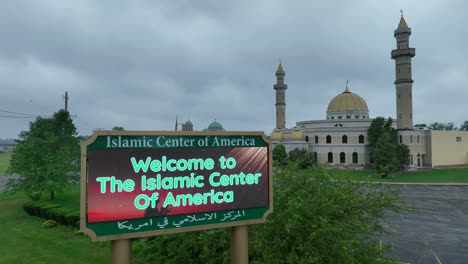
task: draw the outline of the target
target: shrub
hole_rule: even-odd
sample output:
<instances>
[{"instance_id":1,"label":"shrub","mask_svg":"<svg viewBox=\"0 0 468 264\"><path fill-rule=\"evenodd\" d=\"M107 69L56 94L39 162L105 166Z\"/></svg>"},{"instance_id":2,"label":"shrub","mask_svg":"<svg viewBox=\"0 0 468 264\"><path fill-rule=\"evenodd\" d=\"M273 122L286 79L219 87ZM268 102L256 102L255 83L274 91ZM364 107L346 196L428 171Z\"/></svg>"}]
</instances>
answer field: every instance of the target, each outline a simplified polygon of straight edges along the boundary
<instances>
[{"instance_id":1,"label":"shrub","mask_svg":"<svg viewBox=\"0 0 468 264\"><path fill-rule=\"evenodd\" d=\"M133 243L134 256L143 263L165 263L169 264L188 263L195 263L206 264L230 263L230 234L229 229L216 229L212 230L191 232L158 236L146 242L137 242Z\"/></svg>"},{"instance_id":2,"label":"shrub","mask_svg":"<svg viewBox=\"0 0 468 264\"><path fill-rule=\"evenodd\" d=\"M65 221L66 225L72 226L76 228L79 228L80 214L80 212L78 211L69 211L63 216L65 217Z\"/></svg>"},{"instance_id":3,"label":"shrub","mask_svg":"<svg viewBox=\"0 0 468 264\"><path fill-rule=\"evenodd\" d=\"M24 209L28 214L43 217L44 214L45 216L45 212L42 212L45 210L56 207L60 207L62 205L54 204L49 202L43 201L32 201L25 203L23 206ZM45 207L44 209L42 208Z\"/></svg>"},{"instance_id":4,"label":"shrub","mask_svg":"<svg viewBox=\"0 0 468 264\"><path fill-rule=\"evenodd\" d=\"M274 163L275 161L278 165L282 165L285 163L287 156L286 150L284 146L285 145L280 144L276 146L273 149L272 153L273 157L272 156Z\"/></svg>"},{"instance_id":5,"label":"shrub","mask_svg":"<svg viewBox=\"0 0 468 264\"><path fill-rule=\"evenodd\" d=\"M43 218L52 218L51 216L53 211L58 209L61 208L61 205L55 204L48 204L41 206L38 208L39 214L37 215Z\"/></svg>"},{"instance_id":6,"label":"shrub","mask_svg":"<svg viewBox=\"0 0 468 264\"><path fill-rule=\"evenodd\" d=\"M297 148L289 152L288 157L288 162L296 164L300 169L304 169L309 167L313 165L314 163L314 158L312 154L308 151L304 149L299 149Z\"/></svg>"},{"instance_id":7,"label":"shrub","mask_svg":"<svg viewBox=\"0 0 468 264\"><path fill-rule=\"evenodd\" d=\"M50 219L55 221L61 224L75 227L79 227L80 215L79 211L66 208L62 207L62 205L49 202L45 201L32 201L26 202L23 206L24 210L30 215L38 216L46 219Z\"/></svg>"}]
</instances>

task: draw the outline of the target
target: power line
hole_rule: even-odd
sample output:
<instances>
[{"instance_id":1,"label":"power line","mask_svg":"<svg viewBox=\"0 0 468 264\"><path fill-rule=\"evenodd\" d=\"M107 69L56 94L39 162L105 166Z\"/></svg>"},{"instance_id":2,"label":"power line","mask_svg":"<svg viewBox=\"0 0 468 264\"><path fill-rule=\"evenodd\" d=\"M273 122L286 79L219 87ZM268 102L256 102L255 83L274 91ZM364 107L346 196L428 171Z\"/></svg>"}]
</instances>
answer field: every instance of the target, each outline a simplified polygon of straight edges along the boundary
<instances>
[{"instance_id":1,"label":"power line","mask_svg":"<svg viewBox=\"0 0 468 264\"><path fill-rule=\"evenodd\" d=\"M0 112L3 112L13 114L24 115L26 116L37 117L34 115L21 113L15 112L5 110L1 110L0 108Z\"/></svg>"},{"instance_id":2,"label":"power line","mask_svg":"<svg viewBox=\"0 0 468 264\"><path fill-rule=\"evenodd\" d=\"M0 117L9 118L37 118L35 116L33 117L34 116L29 117L25 116L8 116L0 115Z\"/></svg>"}]
</instances>

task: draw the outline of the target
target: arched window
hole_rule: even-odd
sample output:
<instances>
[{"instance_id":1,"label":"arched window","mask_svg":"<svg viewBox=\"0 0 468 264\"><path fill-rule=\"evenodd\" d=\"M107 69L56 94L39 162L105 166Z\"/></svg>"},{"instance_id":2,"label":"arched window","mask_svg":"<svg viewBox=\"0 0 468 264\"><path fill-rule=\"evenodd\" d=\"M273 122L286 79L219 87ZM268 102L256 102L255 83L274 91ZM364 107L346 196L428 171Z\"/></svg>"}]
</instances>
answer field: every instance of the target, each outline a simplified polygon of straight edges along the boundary
<instances>
[{"instance_id":1,"label":"arched window","mask_svg":"<svg viewBox=\"0 0 468 264\"><path fill-rule=\"evenodd\" d=\"M421 136L417 135L417 143L420 143L420 137Z\"/></svg>"},{"instance_id":2,"label":"arched window","mask_svg":"<svg viewBox=\"0 0 468 264\"><path fill-rule=\"evenodd\" d=\"M359 142L360 144L364 144L364 135L360 135L359 138Z\"/></svg>"},{"instance_id":3,"label":"arched window","mask_svg":"<svg viewBox=\"0 0 468 264\"><path fill-rule=\"evenodd\" d=\"M352 162L355 164L359 163L358 162L358 153L357 152L353 152L352 157Z\"/></svg>"},{"instance_id":4,"label":"arched window","mask_svg":"<svg viewBox=\"0 0 468 264\"><path fill-rule=\"evenodd\" d=\"M370 152L369 156L370 160L370 163L373 164L374 162L373 152Z\"/></svg>"},{"instance_id":5,"label":"arched window","mask_svg":"<svg viewBox=\"0 0 468 264\"><path fill-rule=\"evenodd\" d=\"M319 142L319 138L316 134L315 139L315 144L318 144Z\"/></svg>"},{"instance_id":6,"label":"arched window","mask_svg":"<svg viewBox=\"0 0 468 264\"><path fill-rule=\"evenodd\" d=\"M401 136L400 134L399 139L400 144L402 144L402 134Z\"/></svg>"},{"instance_id":7,"label":"arched window","mask_svg":"<svg viewBox=\"0 0 468 264\"><path fill-rule=\"evenodd\" d=\"M318 156L317 152L315 152L313 153L314 157L314 161L317 162L318 160Z\"/></svg>"},{"instance_id":8,"label":"arched window","mask_svg":"<svg viewBox=\"0 0 468 264\"><path fill-rule=\"evenodd\" d=\"M413 141L413 135L410 135L410 143L414 142Z\"/></svg>"},{"instance_id":9,"label":"arched window","mask_svg":"<svg viewBox=\"0 0 468 264\"><path fill-rule=\"evenodd\" d=\"M343 144L347 144L348 143L348 139L347 135L343 135L342 138L342 142Z\"/></svg>"},{"instance_id":10,"label":"arched window","mask_svg":"<svg viewBox=\"0 0 468 264\"><path fill-rule=\"evenodd\" d=\"M308 141L309 143L309 136L307 136L305 138L307 143Z\"/></svg>"},{"instance_id":11,"label":"arched window","mask_svg":"<svg viewBox=\"0 0 468 264\"><path fill-rule=\"evenodd\" d=\"M331 136L329 135L327 135L326 139L326 143L329 144L331 144Z\"/></svg>"},{"instance_id":12,"label":"arched window","mask_svg":"<svg viewBox=\"0 0 468 264\"><path fill-rule=\"evenodd\" d=\"M340 155L340 163L346 163L346 156L344 152L341 152Z\"/></svg>"},{"instance_id":13,"label":"arched window","mask_svg":"<svg viewBox=\"0 0 468 264\"><path fill-rule=\"evenodd\" d=\"M333 154L334 153L330 152L328 154L328 163L333 163Z\"/></svg>"}]
</instances>

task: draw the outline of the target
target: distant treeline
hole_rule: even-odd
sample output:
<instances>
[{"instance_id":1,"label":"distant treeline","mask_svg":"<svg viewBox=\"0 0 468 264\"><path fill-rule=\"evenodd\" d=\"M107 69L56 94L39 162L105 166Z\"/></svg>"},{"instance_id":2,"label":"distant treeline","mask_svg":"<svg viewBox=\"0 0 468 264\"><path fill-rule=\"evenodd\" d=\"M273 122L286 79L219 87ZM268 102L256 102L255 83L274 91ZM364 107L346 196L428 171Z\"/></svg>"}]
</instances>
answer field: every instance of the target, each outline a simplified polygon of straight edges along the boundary
<instances>
[{"instance_id":1,"label":"distant treeline","mask_svg":"<svg viewBox=\"0 0 468 264\"><path fill-rule=\"evenodd\" d=\"M17 143L15 141L15 139L10 138L4 139L0 138L0 144L13 144Z\"/></svg>"}]
</instances>

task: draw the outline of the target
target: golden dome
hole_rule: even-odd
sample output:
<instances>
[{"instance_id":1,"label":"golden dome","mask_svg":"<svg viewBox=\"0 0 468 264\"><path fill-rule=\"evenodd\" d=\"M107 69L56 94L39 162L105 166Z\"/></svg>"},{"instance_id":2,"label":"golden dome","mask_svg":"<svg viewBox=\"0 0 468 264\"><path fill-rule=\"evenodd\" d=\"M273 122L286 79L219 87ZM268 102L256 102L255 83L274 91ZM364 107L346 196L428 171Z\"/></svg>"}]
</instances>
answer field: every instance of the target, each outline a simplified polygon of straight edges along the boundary
<instances>
[{"instance_id":1,"label":"golden dome","mask_svg":"<svg viewBox=\"0 0 468 264\"><path fill-rule=\"evenodd\" d=\"M284 138L284 136L281 131L277 128L275 128L271 134L270 138L276 140L283 140Z\"/></svg>"},{"instance_id":2,"label":"golden dome","mask_svg":"<svg viewBox=\"0 0 468 264\"><path fill-rule=\"evenodd\" d=\"M334 98L331 101L328 106L327 112L350 111L368 111L368 108L366 103L363 98L356 94L350 92L347 87L346 87L345 91Z\"/></svg>"},{"instance_id":3,"label":"golden dome","mask_svg":"<svg viewBox=\"0 0 468 264\"><path fill-rule=\"evenodd\" d=\"M298 128L296 126L289 136L289 139L298 139L303 140L305 137L304 133Z\"/></svg>"}]
</instances>

